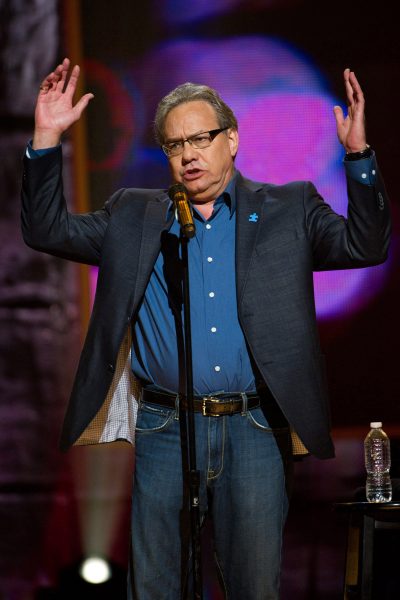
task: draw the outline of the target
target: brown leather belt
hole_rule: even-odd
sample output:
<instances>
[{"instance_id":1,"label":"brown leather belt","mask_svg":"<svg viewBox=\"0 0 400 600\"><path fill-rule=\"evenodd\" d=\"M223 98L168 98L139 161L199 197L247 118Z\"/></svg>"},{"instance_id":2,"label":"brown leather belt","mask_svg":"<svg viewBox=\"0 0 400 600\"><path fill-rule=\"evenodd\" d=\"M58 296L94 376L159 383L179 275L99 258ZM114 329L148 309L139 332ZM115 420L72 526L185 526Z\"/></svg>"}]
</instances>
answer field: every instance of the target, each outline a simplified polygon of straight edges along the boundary
<instances>
[{"instance_id":1,"label":"brown leather belt","mask_svg":"<svg viewBox=\"0 0 400 600\"><path fill-rule=\"evenodd\" d=\"M260 397L255 393L243 394L224 394L205 396L194 396L194 411L200 413L204 416L211 416L216 417L236 414L241 412L245 409L246 403L245 398L247 398L247 409L252 409L260 406ZM170 408L176 408L176 403L177 395L151 390L143 389L141 398L143 402L160 405ZM180 397L179 402L180 407L187 411L187 401L185 397Z\"/></svg>"}]
</instances>

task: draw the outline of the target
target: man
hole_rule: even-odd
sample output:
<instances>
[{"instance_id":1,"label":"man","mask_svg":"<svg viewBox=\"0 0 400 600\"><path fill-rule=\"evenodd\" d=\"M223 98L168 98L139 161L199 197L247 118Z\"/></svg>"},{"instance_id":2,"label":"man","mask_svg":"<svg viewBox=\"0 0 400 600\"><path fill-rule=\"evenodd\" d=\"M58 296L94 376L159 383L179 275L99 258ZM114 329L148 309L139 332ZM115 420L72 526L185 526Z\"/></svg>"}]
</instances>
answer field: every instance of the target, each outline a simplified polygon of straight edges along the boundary
<instances>
[{"instance_id":1,"label":"man","mask_svg":"<svg viewBox=\"0 0 400 600\"><path fill-rule=\"evenodd\" d=\"M333 456L326 386L315 318L312 270L353 268L377 264L386 259L390 230L388 202L373 152L366 143L363 94L355 76L348 68L344 73L349 115L345 118L339 106L334 108L339 139L344 147L349 200L348 220L334 213L308 181L278 186L247 181L233 168L239 142L236 117L213 89L193 84L181 85L160 101L155 120L156 136L168 158L172 180L186 185L194 213L197 234L189 243L197 460L200 473L200 512L212 514L217 563L226 597L235 600L269 600L278 598L282 532L287 512L293 439L300 439L303 450L324 459ZM92 317L65 420L61 444L64 449L73 444L131 439L136 417L135 382L141 387L136 426L136 462L132 514L132 562L129 597L146 600L182 598L187 581L187 523L181 511L186 489L182 481L183 452L180 441L180 416L185 409L182 358L182 316L179 227L165 190L120 190L113 195L102 210L80 216L67 213L62 190L60 137L78 119L92 97L89 93L72 105L80 69L66 60L42 82L35 114L35 132L25 160L22 222L24 239L30 246L65 258L101 266Z\"/></svg>"}]
</instances>

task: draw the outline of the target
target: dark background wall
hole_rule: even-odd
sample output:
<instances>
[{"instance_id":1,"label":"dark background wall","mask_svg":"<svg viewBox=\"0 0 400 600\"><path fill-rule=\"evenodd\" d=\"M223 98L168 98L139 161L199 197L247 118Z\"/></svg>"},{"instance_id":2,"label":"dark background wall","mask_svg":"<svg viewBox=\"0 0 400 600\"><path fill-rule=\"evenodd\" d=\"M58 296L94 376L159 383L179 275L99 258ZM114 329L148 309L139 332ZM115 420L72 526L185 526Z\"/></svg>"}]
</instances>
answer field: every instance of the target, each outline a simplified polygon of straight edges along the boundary
<instances>
[{"instance_id":1,"label":"dark background wall","mask_svg":"<svg viewBox=\"0 0 400 600\"><path fill-rule=\"evenodd\" d=\"M0 598L18 600L32 597L37 586L52 580L63 562L72 560L81 550L71 495L67 491L71 483L71 470L68 462L57 450L59 431L76 362L81 330L79 274L75 266L46 255L33 252L23 244L20 231L20 188L22 159L28 139L32 136L34 106L40 81L58 60L61 48L59 5L57 0L0 2L0 191L0 424ZM71 193L71 143L65 139L65 185L71 208L74 203ZM59 522L53 537L52 525Z\"/></svg>"},{"instance_id":2,"label":"dark background wall","mask_svg":"<svg viewBox=\"0 0 400 600\"><path fill-rule=\"evenodd\" d=\"M245 119L246 101L264 100L268 92L264 70L282 74L276 43L290 52L287 61L294 82L297 67L292 69L295 58L307 78L307 109L303 115L310 127L314 119L314 97L343 100L342 71L347 65L356 71L367 98L368 139L377 154L394 207L394 232L390 260L382 276L371 274L358 290L356 298L320 321L322 344L327 357L337 458L324 464L311 458L297 465L295 493L286 535L283 571L283 599L340 598L346 523L331 511L332 502L351 497L356 486L363 485L362 442L370 420L382 419L393 441L394 474L398 474L398 449L400 380L398 366L399 242L398 179L399 151L399 41L392 3L350 2L321 3L304 0L240 0L186 3L173 0L72 2L0 1L0 126L1 130L0 259L0 599L33 599L37 589L55 586L60 569L76 561L83 552L102 552L122 566L126 563L132 457L129 449L76 449L63 457L57 450L58 435L83 332L81 276L76 267L25 248L19 233L19 187L22 153L32 130L34 104L39 83L71 46L71 29L82 45L85 85L97 95L87 114L88 164L73 167L77 149L68 137L64 143L66 192L72 209L85 204L98 208L115 188L122 185L168 187L166 166L150 135L154 103L181 77L207 75L210 82L233 99L235 90L254 87L236 106ZM285 112L280 129L288 127L287 151L268 149L267 156L283 158L293 150L299 156L313 155L311 175L319 156L331 153L332 143L315 151L316 137L306 143L289 129L289 114ZM255 90L256 68L249 62L239 73L236 63L254 38L269 44L266 61L255 64L265 82ZM90 193L87 198L75 198L76 177L88 173ZM340 186L338 149L326 164L333 182ZM230 44L237 54L231 53L224 70L219 63L203 65L207 56L222 56ZM207 576L207 598L219 597L212 574ZM293 92L285 78L278 82L267 79L280 92ZM269 127L276 123L261 113L259 119ZM77 6L80 20L72 16L71 5ZM322 188L330 188L318 171Z\"/></svg>"}]
</instances>

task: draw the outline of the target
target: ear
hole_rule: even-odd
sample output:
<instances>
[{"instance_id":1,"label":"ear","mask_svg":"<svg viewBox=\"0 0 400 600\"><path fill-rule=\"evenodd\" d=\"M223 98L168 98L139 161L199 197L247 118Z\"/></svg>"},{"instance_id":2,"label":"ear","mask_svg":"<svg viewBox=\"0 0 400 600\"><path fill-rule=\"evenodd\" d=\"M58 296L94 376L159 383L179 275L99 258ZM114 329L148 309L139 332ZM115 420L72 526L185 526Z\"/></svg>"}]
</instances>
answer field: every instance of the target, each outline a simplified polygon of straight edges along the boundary
<instances>
[{"instance_id":1,"label":"ear","mask_svg":"<svg viewBox=\"0 0 400 600\"><path fill-rule=\"evenodd\" d=\"M234 158L236 156L238 149L239 142L239 138L238 131L235 129L230 129L228 132L228 138L230 149L231 156Z\"/></svg>"}]
</instances>

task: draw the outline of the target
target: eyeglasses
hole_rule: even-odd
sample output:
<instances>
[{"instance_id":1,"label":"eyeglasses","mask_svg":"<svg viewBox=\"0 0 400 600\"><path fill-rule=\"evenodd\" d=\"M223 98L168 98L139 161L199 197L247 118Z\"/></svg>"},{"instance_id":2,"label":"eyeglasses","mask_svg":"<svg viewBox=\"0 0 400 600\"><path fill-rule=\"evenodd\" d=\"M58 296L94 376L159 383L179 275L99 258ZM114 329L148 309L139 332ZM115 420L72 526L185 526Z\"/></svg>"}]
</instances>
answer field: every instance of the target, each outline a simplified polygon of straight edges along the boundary
<instances>
[{"instance_id":1,"label":"eyeglasses","mask_svg":"<svg viewBox=\"0 0 400 600\"><path fill-rule=\"evenodd\" d=\"M199 133L188 138L181 140L173 141L162 145L162 149L167 157L172 157L180 155L183 151L185 142L187 142L194 148L199 149L203 149L208 147L219 133L228 129L228 127L224 127L226 128L221 128Z\"/></svg>"}]
</instances>

